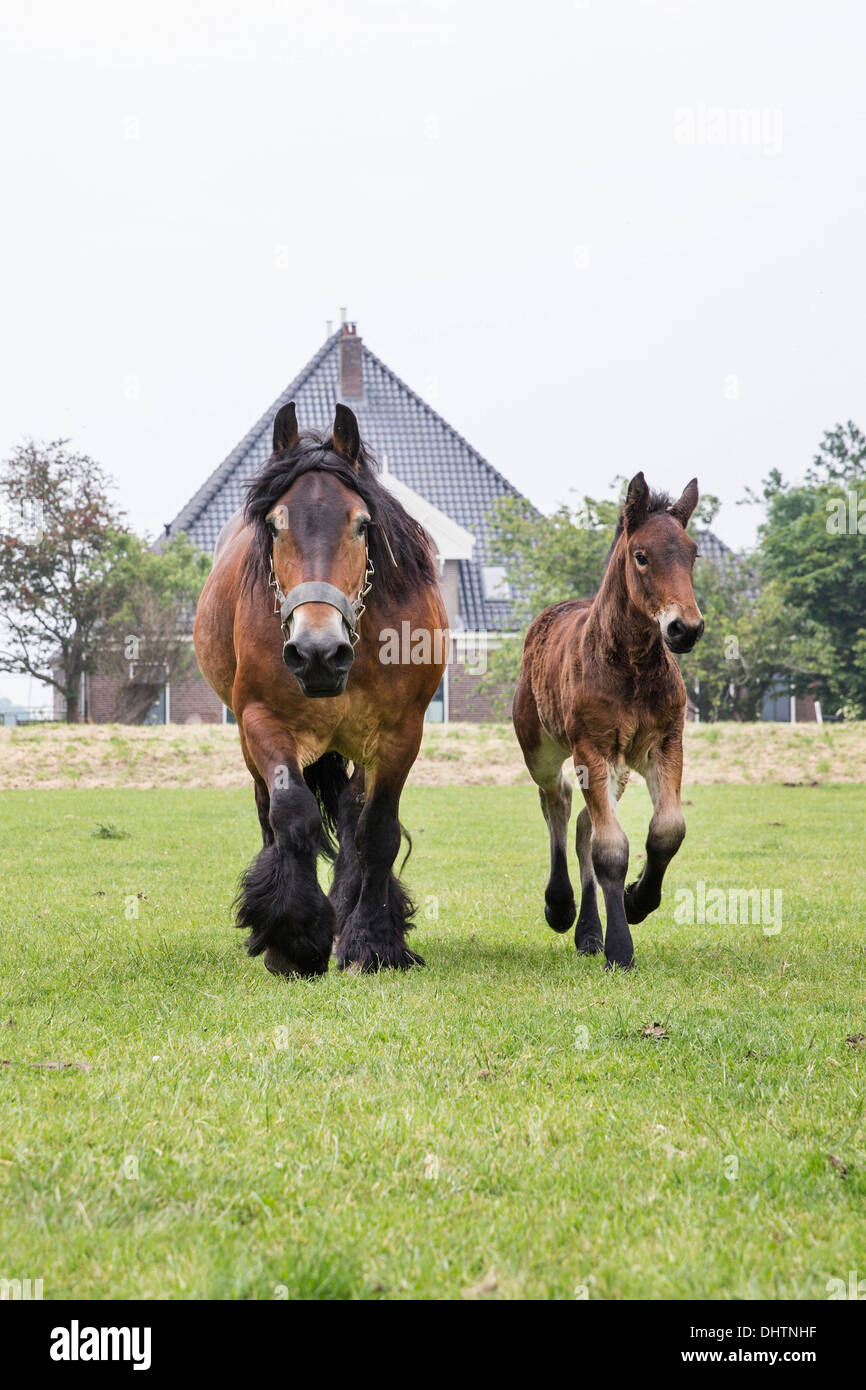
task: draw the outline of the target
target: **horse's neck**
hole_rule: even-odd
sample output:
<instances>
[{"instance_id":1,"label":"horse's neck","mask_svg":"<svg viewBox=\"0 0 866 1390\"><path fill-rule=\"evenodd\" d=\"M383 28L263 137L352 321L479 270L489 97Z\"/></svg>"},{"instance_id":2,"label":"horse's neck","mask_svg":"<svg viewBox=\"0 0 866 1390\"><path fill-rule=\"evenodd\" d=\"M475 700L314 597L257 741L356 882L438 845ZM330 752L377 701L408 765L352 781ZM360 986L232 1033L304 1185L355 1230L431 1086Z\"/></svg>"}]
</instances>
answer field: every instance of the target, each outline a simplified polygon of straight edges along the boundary
<instances>
[{"instance_id":1,"label":"horse's neck","mask_svg":"<svg viewBox=\"0 0 866 1390\"><path fill-rule=\"evenodd\" d=\"M620 666L624 668L645 668L665 660L665 655L658 627L635 608L629 597L621 556L615 554L611 559L600 588L589 611L586 624L584 641L593 645L606 666Z\"/></svg>"}]
</instances>

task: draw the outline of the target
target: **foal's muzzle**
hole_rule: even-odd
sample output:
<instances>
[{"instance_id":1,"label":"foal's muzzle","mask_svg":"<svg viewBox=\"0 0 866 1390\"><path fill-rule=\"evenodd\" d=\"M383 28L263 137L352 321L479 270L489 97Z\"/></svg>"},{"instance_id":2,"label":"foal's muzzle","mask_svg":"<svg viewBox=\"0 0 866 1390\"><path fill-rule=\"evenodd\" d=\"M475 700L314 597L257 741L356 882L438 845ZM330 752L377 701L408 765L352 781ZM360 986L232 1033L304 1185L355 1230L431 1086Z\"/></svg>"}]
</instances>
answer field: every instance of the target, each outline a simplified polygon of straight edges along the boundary
<instances>
[{"instance_id":1,"label":"foal's muzzle","mask_svg":"<svg viewBox=\"0 0 866 1390\"><path fill-rule=\"evenodd\" d=\"M303 632L289 638L283 645L283 660L297 680L303 694L309 698L332 698L343 693L354 658L353 648L348 638L348 630L343 623L343 633L338 637L332 632L317 633Z\"/></svg>"},{"instance_id":2,"label":"foal's muzzle","mask_svg":"<svg viewBox=\"0 0 866 1390\"><path fill-rule=\"evenodd\" d=\"M683 654L691 651L703 633L705 624L702 618L697 624L688 624L679 618L674 618L668 624L664 634L664 640L669 650L676 654Z\"/></svg>"}]
</instances>

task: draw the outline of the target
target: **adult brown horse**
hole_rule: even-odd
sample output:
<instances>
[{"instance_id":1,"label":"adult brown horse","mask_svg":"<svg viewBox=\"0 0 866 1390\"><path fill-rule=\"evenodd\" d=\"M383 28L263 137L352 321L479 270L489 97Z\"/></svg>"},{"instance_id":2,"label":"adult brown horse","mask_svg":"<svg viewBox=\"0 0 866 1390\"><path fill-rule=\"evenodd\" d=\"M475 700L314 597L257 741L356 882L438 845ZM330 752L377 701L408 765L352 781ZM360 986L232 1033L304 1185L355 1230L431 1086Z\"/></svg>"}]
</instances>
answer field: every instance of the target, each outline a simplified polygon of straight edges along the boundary
<instances>
[{"instance_id":1,"label":"adult brown horse","mask_svg":"<svg viewBox=\"0 0 866 1390\"><path fill-rule=\"evenodd\" d=\"M281 408L274 422L273 455L249 488L245 508L227 523L216 544L214 564L198 605L193 641L203 674L237 719L244 758L253 778L264 847L243 876L237 902L237 926L249 929L248 950L277 975L314 975L326 972L334 940L340 966L364 970L424 964L404 941L414 907L392 869L402 840L398 813L401 790L419 749L425 712L444 671L446 618L429 537L379 480L351 409L338 404L331 435L299 431L293 402ZM407 620L413 633L413 656L408 664L386 664L379 643ZM332 889L327 898L317 879L317 859L322 851L336 857Z\"/></svg>"},{"instance_id":2,"label":"adult brown horse","mask_svg":"<svg viewBox=\"0 0 866 1390\"><path fill-rule=\"evenodd\" d=\"M581 904L575 931L575 947L584 954L605 951L608 966L631 967L634 949L628 923L638 923L659 906L665 869L686 835L680 800L686 688L672 653L690 652L705 628L692 591L692 570L698 547L685 530L699 498L696 478L674 504L667 495L651 493L641 471L629 485L601 587L593 600L562 602L543 611L528 630L513 711L515 729L530 773L537 784L550 839L550 873L545 895L545 916L552 929L564 933L575 920L576 908L567 863L566 841L572 794L562 762L571 755L586 805L578 816L576 846L580 864ZM639 879L625 890L629 843L614 810L627 782L630 767L645 776L654 806L646 843L647 859ZM597 903L596 882L601 885L606 907L606 934L603 938Z\"/></svg>"}]
</instances>

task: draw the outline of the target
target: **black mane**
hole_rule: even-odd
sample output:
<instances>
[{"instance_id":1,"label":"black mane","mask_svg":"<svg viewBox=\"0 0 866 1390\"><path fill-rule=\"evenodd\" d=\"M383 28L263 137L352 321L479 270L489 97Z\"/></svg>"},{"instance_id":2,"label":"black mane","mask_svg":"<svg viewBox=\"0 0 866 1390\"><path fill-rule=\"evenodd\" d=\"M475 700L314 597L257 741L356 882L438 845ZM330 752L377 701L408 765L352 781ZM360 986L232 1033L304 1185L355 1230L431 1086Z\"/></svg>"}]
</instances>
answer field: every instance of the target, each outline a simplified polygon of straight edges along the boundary
<instances>
[{"instance_id":1,"label":"black mane","mask_svg":"<svg viewBox=\"0 0 866 1390\"><path fill-rule=\"evenodd\" d=\"M650 491L650 498L646 513L647 516L667 511L672 506L672 500L668 493L658 491ZM625 505L623 504L619 514L616 528L606 562L606 569L609 564L615 548L624 530L624 517Z\"/></svg>"},{"instance_id":2,"label":"black mane","mask_svg":"<svg viewBox=\"0 0 866 1390\"><path fill-rule=\"evenodd\" d=\"M372 453L362 443L356 469L334 452L332 434L305 429L291 450L274 453L257 477L249 483L244 508L244 518L255 530L244 564L244 581L251 589L257 585L267 586L271 565L271 537L264 518L299 477L312 471L331 474L362 497L372 517L367 541L375 572L373 594L399 599L421 586L437 582L437 575L430 536L378 479L378 466Z\"/></svg>"}]
</instances>

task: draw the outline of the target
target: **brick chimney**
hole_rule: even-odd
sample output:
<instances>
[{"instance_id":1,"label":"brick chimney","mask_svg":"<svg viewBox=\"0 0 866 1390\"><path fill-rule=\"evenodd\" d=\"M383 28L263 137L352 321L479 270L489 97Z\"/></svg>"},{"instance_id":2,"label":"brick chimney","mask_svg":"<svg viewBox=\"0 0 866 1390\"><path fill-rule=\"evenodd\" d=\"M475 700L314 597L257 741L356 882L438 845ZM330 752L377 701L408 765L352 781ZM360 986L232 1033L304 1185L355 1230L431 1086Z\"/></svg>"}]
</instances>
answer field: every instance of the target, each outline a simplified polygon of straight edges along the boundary
<instances>
[{"instance_id":1,"label":"brick chimney","mask_svg":"<svg viewBox=\"0 0 866 1390\"><path fill-rule=\"evenodd\" d=\"M360 400L364 396L362 339L357 335L355 322L344 322L342 326L342 335L338 343L339 365L339 385L340 399L345 401Z\"/></svg>"}]
</instances>

